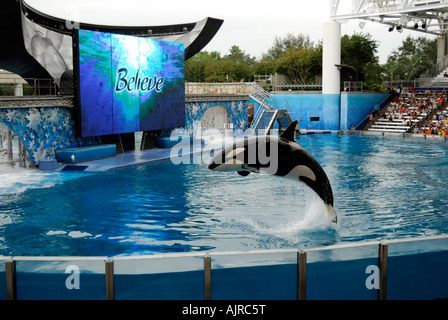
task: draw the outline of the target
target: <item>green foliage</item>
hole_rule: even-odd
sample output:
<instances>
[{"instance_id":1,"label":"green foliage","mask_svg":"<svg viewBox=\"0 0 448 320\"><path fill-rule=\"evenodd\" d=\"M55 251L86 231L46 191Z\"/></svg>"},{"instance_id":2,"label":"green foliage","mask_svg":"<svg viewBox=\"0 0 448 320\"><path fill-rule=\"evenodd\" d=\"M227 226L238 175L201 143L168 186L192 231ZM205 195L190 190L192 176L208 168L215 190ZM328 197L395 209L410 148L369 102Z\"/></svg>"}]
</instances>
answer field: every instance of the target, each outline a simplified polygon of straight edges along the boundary
<instances>
[{"instance_id":1,"label":"green foliage","mask_svg":"<svg viewBox=\"0 0 448 320\"><path fill-rule=\"evenodd\" d=\"M203 51L186 61L185 70L186 81L193 82L220 82L253 81L255 74L273 74L277 72L288 74L296 84L312 84L317 76L322 75L322 42L320 41L316 44L311 41L308 35L288 33L285 37L276 37L272 45L260 59L251 56L236 45L232 46L227 54L222 56L221 53L215 51L211 52ZM344 35L341 39L341 63L354 67L357 71L359 80L364 82L364 88L380 93L384 88L379 85L386 80L408 79L412 80L418 77L436 62L437 46L437 40L430 40L423 37L415 38L407 37L399 47L391 53L386 64L381 65L377 55L378 43L370 34L355 33L351 35Z\"/></svg>"},{"instance_id":2,"label":"green foliage","mask_svg":"<svg viewBox=\"0 0 448 320\"><path fill-rule=\"evenodd\" d=\"M0 96L13 96L14 94L14 89L13 85L4 84L0 84Z\"/></svg>"},{"instance_id":3,"label":"green foliage","mask_svg":"<svg viewBox=\"0 0 448 320\"><path fill-rule=\"evenodd\" d=\"M14 84L12 83L0 83L0 96L14 96ZM23 95L25 96L29 96L34 94L34 89L28 83L24 83L23 86Z\"/></svg>"},{"instance_id":4,"label":"green foliage","mask_svg":"<svg viewBox=\"0 0 448 320\"><path fill-rule=\"evenodd\" d=\"M185 65L185 73L186 81L191 82L219 82L248 81L252 81L254 75L252 66L255 62L255 58L251 57L243 51L237 46L233 46L230 50L228 55L221 57L220 53L216 52L210 52L204 51L199 53L195 56L187 61Z\"/></svg>"},{"instance_id":5,"label":"green foliage","mask_svg":"<svg viewBox=\"0 0 448 320\"><path fill-rule=\"evenodd\" d=\"M322 52L320 48L308 47L300 47L296 48L291 48L279 58L279 67L292 78L293 82L299 84L308 84L313 80L315 75L320 73L321 67L322 56Z\"/></svg>"},{"instance_id":6,"label":"green foliage","mask_svg":"<svg viewBox=\"0 0 448 320\"><path fill-rule=\"evenodd\" d=\"M264 75L273 74L278 71L279 67L278 66L278 60L270 57L265 56L260 59L260 60L255 62L253 66L254 74Z\"/></svg>"},{"instance_id":7,"label":"green foliage","mask_svg":"<svg viewBox=\"0 0 448 320\"><path fill-rule=\"evenodd\" d=\"M366 82L363 82L363 89L366 90L372 91L375 92L384 93L388 90L385 87L373 81L370 80Z\"/></svg>"},{"instance_id":8,"label":"green foliage","mask_svg":"<svg viewBox=\"0 0 448 320\"><path fill-rule=\"evenodd\" d=\"M268 50L267 54L264 56L275 60L280 59L282 55L286 54L289 50L293 49L304 48L309 48L314 47L313 43L310 39L308 35L300 34L295 35L289 32L284 38L276 37L272 46Z\"/></svg>"},{"instance_id":9,"label":"green foliage","mask_svg":"<svg viewBox=\"0 0 448 320\"><path fill-rule=\"evenodd\" d=\"M398 59L403 56L411 56L418 53L424 54L434 65L437 59L437 39L431 40L427 38L422 36L417 38L413 38L409 35L403 42L399 48L395 49L387 59L393 61L399 60Z\"/></svg>"},{"instance_id":10,"label":"green foliage","mask_svg":"<svg viewBox=\"0 0 448 320\"><path fill-rule=\"evenodd\" d=\"M341 37L341 60L342 64L350 65L356 69L358 74L358 79L362 81L366 80L366 76L367 70L366 68L367 64L378 64L378 59L376 55L378 46L377 41L371 39L371 35L369 34L355 33L351 36L345 35Z\"/></svg>"},{"instance_id":11,"label":"green foliage","mask_svg":"<svg viewBox=\"0 0 448 320\"><path fill-rule=\"evenodd\" d=\"M409 35L403 42L401 46L394 50L388 58L387 62L384 67L385 67L387 79L392 80L412 80L417 78L436 63L437 57L437 39L431 40L424 37L412 38Z\"/></svg>"}]
</instances>

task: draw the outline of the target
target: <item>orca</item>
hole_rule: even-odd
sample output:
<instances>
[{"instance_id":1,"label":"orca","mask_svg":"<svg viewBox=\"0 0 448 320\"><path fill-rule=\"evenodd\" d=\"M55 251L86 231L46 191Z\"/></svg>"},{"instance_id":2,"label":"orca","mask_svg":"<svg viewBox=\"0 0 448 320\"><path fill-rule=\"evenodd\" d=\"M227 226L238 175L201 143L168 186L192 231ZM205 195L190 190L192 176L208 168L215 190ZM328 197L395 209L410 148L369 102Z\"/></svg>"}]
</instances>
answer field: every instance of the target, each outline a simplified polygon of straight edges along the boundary
<instances>
[{"instance_id":1,"label":"orca","mask_svg":"<svg viewBox=\"0 0 448 320\"><path fill-rule=\"evenodd\" d=\"M242 139L222 149L215 154L209 163L208 168L213 171L236 171L242 176L246 176L251 173L268 174L289 178L301 181L309 187L322 199L326 206L328 215L332 222L337 222L337 216L333 207L334 201L332 189L328 178L324 170L314 157L295 141L295 129L298 121L294 121L288 127L280 136L269 135L263 136L256 136Z\"/></svg>"}]
</instances>

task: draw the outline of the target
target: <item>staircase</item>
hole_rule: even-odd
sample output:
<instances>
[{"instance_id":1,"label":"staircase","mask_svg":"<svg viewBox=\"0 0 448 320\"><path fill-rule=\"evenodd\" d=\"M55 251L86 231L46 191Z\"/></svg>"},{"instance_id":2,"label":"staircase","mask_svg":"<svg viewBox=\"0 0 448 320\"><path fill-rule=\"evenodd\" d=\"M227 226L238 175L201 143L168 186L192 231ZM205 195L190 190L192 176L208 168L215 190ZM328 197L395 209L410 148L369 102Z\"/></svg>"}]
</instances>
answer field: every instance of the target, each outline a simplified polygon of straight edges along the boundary
<instances>
[{"instance_id":1,"label":"staircase","mask_svg":"<svg viewBox=\"0 0 448 320\"><path fill-rule=\"evenodd\" d=\"M284 131L289 125L292 121L290 115L292 114L288 104L285 101L286 109L279 109L277 105L268 92L266 91L256 83L251 84L252 89L252 93L248 95L260 104L260 106L250 126L252 133L259 135L269 134L267 133L274 128L275 122L277 120L279 127L279 132Z\"/></svg>"},{"instance_id":2,"label":"staircase","mask_svg":"<svg viewBox=\"0 0 448 320\"><path fill-rule=\"evenodd\" d=\"M267 109L265 110L264 110L260 116L260 117L253 129L254 131L255 132L259 135L267 134L269 130L273 128L278 110L274 109Z\"/></svg>"},{"instance_id":3,"label":"staircase","mask_svg":"<svg viewBox=\"0 0 448 320\"><path fill-rule=\"evenodd\" d=\"M431 80L431 83L433 87L444 87L448 85L448 77L445 77L444 75L445 73L448 74L448 67L444 69L438 74L438 75Z\"/></svg>"},{"instance_id":4,"label":"staircase","mask_svg":"<svg viewBox=\"0 0 448 320\"><path fill-rule=\"evenodd\" d=\"M418 82L420 87L444 87L448 86L448 77L444 77L445 71L448 75L448 55L438 61L435 65L421 76Z\"/></svg>"}]
</instances>

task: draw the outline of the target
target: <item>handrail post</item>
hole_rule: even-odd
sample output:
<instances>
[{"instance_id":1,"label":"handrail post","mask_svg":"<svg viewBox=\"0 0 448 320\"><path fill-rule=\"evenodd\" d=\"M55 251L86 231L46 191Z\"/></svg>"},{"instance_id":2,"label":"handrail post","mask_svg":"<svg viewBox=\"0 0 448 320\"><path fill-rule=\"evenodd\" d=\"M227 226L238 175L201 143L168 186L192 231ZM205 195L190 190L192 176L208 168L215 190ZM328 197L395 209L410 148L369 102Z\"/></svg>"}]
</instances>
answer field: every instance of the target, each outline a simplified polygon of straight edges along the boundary
<instances>
[{"instance_id":1,"label":"handrail post","mask_svg":"<svg viewBox=\"0 0 448 320\"><path fill-rule=\"evenodd\" d=\"M106 288L106 300L115 300L114 279L114 260L110 258L109 258L105 260L105 268Z\"/></svg>"},{"instance_id":2,"label":"handrail post","mask_svg":"<svg viewBox=\"0 0 448 320\"><path fill-rule=\"evenodd\" d=\"M207 300L211 300L211 256L207 254L207 255L204 256L204 299Z\"/></svg>"},{"instance_id":3,"label":"handrail post","mask_svg":"<svg viewBox=\"0 0 448 320\"><path fill-rule=\"evenodd\" d=\"M298 281L297 290L297 299L300 300L305 300L306 298L306 273L307 255L306 251L302 250L301 250L297 252L298 275L297 276Z\"/></svg>"},{"instance_id":4,"label":"handrail post","mask_svg":"<svg viewBox=\"0 0 448 320\"><path fill-rule=\"evenodd\" d=\"M17 300L17 293L16 272L16 264L15 260L11 259L7 261L6 260L5 265L6 281L7 299L10 300Z\"/></svg>"},{"instance_id":5,"label":"handrail post","mask_svg":"<svg viewBox=\"0 0 448 320\"><path fill-rule=\"evenodd\" d=\"M388 244L381 242L379 245L379 261L378 263L380 280L379 278L380 286L380 287L378 291L378 300L386 300L387 296L387 264L388 248Z\"/></svg>"}]
</instances>

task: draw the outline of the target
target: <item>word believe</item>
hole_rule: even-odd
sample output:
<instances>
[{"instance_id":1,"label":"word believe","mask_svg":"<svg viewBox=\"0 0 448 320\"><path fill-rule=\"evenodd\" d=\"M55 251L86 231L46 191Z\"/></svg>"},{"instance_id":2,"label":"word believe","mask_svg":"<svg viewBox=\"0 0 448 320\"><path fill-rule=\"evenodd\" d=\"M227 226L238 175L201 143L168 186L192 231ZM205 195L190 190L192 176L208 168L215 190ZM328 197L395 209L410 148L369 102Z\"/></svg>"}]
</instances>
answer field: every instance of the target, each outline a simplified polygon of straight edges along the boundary
<instances>
[{"instance_id":1,"label":"word believe","mask_svg":"<svg viewBox=\"0 0 448 320\"><path fill-rule=\"evenodd\" d=\"M143 76L139 74L140 70L137 70L136 74L128 79L128 72L127 68L121 68L117 70L115 89L116 92L121 92L125 90L129 92L136 91L144 92L148 92L154 90L157 92L161 92L163 88L164 81L164 77L158 77L155 75L152 77Z\"/></svg>"}]
</instances>

